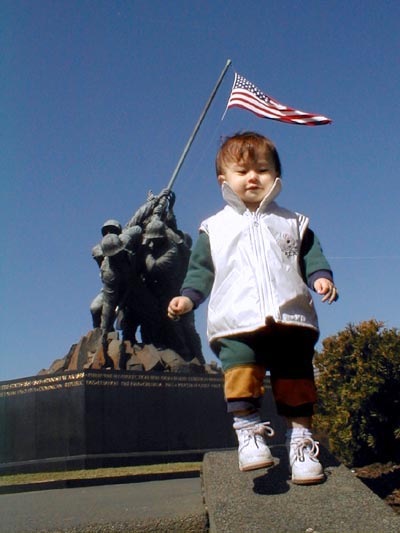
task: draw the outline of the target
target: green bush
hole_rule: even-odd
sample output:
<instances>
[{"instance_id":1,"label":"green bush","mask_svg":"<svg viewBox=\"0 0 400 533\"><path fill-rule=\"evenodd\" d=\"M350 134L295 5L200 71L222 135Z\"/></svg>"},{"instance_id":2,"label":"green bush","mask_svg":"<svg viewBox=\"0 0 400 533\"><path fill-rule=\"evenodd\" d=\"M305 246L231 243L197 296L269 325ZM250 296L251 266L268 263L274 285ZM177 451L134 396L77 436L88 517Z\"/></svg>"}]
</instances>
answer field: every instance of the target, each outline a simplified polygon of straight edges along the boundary
<instances>
[{"instance_id":1,"label":"green bush","mask_svg":"<svg viewBox=\"0 0 400 533\"><path fill-rule=\"evenodd\" d=\"M322 352L317 353L314 361L317 369L317 383L319 394L319 401L314 423L316 429L327 435L330 449L341 461L350 466L359 466L374 462L400 461L400 332L396 329L386 329L382 323L372 319L356 325L349 324L343 331L324 340Z\"/></svg>"}]
</instances>

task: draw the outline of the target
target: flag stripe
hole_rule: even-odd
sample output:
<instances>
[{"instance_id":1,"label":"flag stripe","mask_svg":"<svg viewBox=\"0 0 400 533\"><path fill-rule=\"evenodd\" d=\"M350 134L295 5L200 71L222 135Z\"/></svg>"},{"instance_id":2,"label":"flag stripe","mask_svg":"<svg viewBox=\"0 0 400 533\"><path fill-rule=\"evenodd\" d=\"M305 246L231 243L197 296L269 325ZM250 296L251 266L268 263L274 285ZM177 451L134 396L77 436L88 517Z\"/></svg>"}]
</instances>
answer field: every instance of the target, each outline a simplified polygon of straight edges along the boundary
<instances>
[{"instance_id":1,"label":"flag stripe","mask_svg":"<svg viewBox=\"0 0 400 533\"><path fill-rule=\"evenodd\" d=\"M264 93L253 84L240 75L236 73L230 97L228 101L227 108L238 107L252 112L262 118L266 118L283 122L310 126L328 124L332 122L332 120L324 116L298 110L282 104L273 98Z\"/></svg>"},{"instance_id":2,"label":"flag stripe","mask_svg":"<svg viewBox=\"0 0 400 533\"><path fill-rule=\"evenodd\" d=\"M309 114L299 113L295 110L292 112L278 113L274 110L264 108L245 99L238 99L237 97L229 107L238 107L243 109L252 111L253 113L262 118L267 118L289 123L294 122L301 124L307 124L308 120L306 119L313 119L308 125L316 125L331 122L323 116L316 116Z\"/></svg>"},{"instance_id":3,"label":"flag stripe","mask_svg":"<svg viewBox=\"0 0 400 533\"><path fill-rule=\"evenodd\" d=\"M234 97L229 107L238 106L244 107L247 105L261 112L266 112L278 117L293 116L293 117L300 116L304 118L324 119L325 117L314 115L296 110L287 108L284 112L264 105L260 105L257 101L254 101L250 98L246 98L243 94L239 97Z\"/></svg>"},{"instance_id":4,"label":"flag stripe","mask_svg":"<svg viewBox=\"0 0 400 533\"><path fill-rule=\"evenodd\" d=\"M288 117L293 116L294 119L297 115L303 118L311 118L315 120L322 121L330 120L323 116L313 114L304 112L287 107L281 106L281 110L267 105L263 102L255 98L250 94L236 91L232 96L228 105L229 108L235 106L244 108L251 107L254 112L259 111L257 112L270 114L274 117Z\"/></svg>"}]
</instances>

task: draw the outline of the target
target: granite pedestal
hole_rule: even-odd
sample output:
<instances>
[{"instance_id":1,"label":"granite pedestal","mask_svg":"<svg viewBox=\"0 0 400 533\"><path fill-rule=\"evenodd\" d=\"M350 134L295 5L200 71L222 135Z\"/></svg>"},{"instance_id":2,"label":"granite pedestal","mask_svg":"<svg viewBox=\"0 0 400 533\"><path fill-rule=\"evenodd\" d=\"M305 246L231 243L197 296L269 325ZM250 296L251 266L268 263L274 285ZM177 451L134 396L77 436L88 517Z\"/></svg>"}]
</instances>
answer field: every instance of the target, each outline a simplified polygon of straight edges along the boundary
<instances>
[{"instance_id":1,"label":"granite pedestal","mask_svg":"<svg viewBox=\"0 0 400 533\"><path fill-rule=\"evenodd\" d=\"M219 374L185 374L86 370L28 378L0 383L0 473L13 473L141 464L160 462L200 460L206 451L236 447L231 417L227 415L223 392L223 377ZM277 433L275 441L282 442L284 429L273 405L268 386L263 408L264 418L272 421Z\"/></svg>"}]
</instances>

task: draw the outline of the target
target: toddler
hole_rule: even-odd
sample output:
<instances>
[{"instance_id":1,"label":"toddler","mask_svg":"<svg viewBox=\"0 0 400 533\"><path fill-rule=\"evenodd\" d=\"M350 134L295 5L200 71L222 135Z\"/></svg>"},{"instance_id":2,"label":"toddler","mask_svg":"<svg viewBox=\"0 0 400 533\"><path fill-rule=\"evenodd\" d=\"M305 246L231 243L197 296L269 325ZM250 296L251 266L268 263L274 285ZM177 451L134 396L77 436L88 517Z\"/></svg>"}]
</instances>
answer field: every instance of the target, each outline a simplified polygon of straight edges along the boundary
<instances>
[{"instance_id":1,"label":"toddler","mask_svg":"<svg viewBox=\"0 0 400 533\"><path fill-rule=\"evenodd\" d=\"M272 466L274 461L265 440L274 433L268 422L261 422L259 411L266 371L270 372L271 386L278 413L285 418L288 426L286 437L292 481L298 484L310 484L322 482L325 474L318 458L319 448L311 432L313 409L317 399L312 361L319 334L318 322L309 287L322 296L322 301L330 304L338 298L331 270L316 236L310 228L308 217L281 207L274 201L281 189L281 164L277 150L270 140L256 132L243 132L226 139L217 154L216 170L226 207L201 223L199 237L193 249L187 273L180 295L173 298L169 304L168 315L172 320L196 308L209 296L207 333L211 348L221 361L224 378L224 390L228 412L233 414L233 425L239 441L238 458L241 472Z\"/></svg>"}]
</instances>

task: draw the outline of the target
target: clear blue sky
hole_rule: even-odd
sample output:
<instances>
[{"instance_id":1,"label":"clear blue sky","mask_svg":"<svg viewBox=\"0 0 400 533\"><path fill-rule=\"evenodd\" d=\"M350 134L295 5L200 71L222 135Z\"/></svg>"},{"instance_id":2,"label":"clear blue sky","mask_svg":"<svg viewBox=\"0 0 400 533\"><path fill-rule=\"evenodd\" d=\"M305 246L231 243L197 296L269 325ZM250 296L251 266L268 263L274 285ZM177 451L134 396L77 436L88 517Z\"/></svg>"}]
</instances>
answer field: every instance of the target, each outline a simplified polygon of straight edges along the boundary
<instances>
[{"instance_id":1,"label":"clear blue sky","mask_svg":"<svg viewBox=\"0 0 400 533\"><path fill-rule=\"evenodd\" d=\"M196 238L199 222L223 206L214 173L214 159L220 137L245 129L255 129L275 140L283 163L283 189L278 203L308 215L331 263L341 295L339 302L331 306L318 304L322 339L343 329L349 322L356 323L374 317L390 327L400 327L399 296L400 241L399 180L400 2L387 0L334 1L254 0L204 1L3 0L1 8L2 83L1 88L2 155L1 176L1 308L0 381L33 375L67 353L71 345L91 329L89 303L101 287L97 266L91 257L91 247L99 241L101 224L108 218L117 218L124 224L145 199L149 188L158 193L168 182L209 95L228 58L232 59L232 66L224 80L176 181L176 213L180 227ZM258 118L242 109L231 109L221 121L236 70L279 101L306 111L321 113L333 119L333 125L314 128L288 125ZM196 319L206 359L213 359L204 336L206 306L201 307Z\"/></svg>"}]
</instances>

